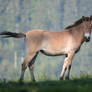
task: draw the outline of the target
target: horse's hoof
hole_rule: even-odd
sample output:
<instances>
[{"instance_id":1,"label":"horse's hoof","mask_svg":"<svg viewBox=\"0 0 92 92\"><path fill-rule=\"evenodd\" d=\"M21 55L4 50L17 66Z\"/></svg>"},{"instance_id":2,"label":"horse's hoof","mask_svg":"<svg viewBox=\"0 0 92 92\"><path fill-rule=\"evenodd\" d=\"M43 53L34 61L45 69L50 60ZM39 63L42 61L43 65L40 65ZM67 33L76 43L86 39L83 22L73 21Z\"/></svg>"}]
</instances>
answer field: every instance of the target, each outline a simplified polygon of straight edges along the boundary
<instances>
[{"instance_id":1,"label":"horse's hoof","mask_svg":"<svg viewBox=\"0 0 92 92\"><path fill-rule=\"evenodd\" d=\"M63 80L63 77L58 78L61 80Z\"/></svg>"},{"instance_id":2,"label":"horse's hoof","mask_svg":"<svg viewBox=\"0 0 92 92\"><path fill-rule=\"evenodd\" d=\"M34 80L33 78L32 82L36 82L35 78Z\"/></svg>"},{"instance_id":3,"label":"horse's hoof","mask_svg":"<svg viewBox=\"0 0 92 92\"><path fill-rule=\"evenodd\" d=\"M69 80L69 77L65 77L65 80Z\"/></svg>"},{"instance_id":4,"label":"horse's hoof","mask_svg":"<svg viewBox=\"0 0 92 92\"><path fill-rule=\"evenodd\" d=\"M19 79L19 84L23 84L24 83L22 79Z\"/></svg>"}]
</instances>

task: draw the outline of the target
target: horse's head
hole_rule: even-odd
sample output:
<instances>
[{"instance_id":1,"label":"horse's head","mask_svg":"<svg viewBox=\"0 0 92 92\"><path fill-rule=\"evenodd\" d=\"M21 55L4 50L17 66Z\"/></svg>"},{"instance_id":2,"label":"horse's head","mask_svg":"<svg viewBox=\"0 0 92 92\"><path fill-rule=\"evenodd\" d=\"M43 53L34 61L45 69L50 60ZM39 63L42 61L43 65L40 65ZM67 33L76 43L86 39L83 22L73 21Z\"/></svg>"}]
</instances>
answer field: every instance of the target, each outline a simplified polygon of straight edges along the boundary
<instances>
[{"instance_id":1,"label":"horse's head","mask_svg":"<svg viewBox=\"0 0 92 92\"><path fill-rule=\"evenodd\" d=\"M84 37L86 42L89 42L90 40L91 33L92 27L92 22L91 24L92 18L92 16L88 17L86 17L82 16L83 25Z\"/></svg>"}]
</instances>

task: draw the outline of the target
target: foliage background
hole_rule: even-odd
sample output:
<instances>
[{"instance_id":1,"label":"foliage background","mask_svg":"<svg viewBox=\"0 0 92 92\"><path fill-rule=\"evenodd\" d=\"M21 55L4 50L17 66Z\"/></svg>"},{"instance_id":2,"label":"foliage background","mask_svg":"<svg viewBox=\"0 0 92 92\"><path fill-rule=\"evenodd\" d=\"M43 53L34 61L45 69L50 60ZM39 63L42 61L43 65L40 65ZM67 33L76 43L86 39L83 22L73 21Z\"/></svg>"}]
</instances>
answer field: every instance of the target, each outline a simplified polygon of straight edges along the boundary
<instances>
[{"instance_id":1,"label":"foliage background","mask_svg":"<svg viewBox=\"0 0 92 92\"><path fill-rule=\"evenodd\" d=\"M7 31L16 32L22 32L24 33L30 30L35 29L41 29L51 31L49 30L59 31L57 30L62 30L67 26L71 24L82 16L90 16L92 13L92 0L0 0L0 32L7 30ZM0 38L0 79L11 79L15 80L19 78L21 68L21 64L26 55L26 51L25 46L24 39L4 39ZM58 79L60 74L65 56L49 57L39 53L35 63L35 71L34 69L35 75L37 80L50 79L54 80ZM92 41L89 42L91 43L84 43L81 48L80 53L79 51L77 55L76 53L74 60L73 61L71 73L71 78L74 77L78 77L82 74L85 74L92 75L92 50L91 45L92 47ZM29 72L27 68L27 71L25 75L25 80L29 80L30 78Z\"/></svg>"}]
</instances>

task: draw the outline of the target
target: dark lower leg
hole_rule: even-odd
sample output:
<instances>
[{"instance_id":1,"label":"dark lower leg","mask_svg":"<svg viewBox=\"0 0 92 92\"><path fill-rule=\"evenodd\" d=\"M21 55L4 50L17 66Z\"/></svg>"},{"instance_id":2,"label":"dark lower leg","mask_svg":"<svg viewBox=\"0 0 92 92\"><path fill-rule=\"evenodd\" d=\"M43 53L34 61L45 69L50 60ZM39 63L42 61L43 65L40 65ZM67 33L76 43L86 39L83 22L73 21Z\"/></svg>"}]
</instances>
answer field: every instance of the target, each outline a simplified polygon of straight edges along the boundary
<instances>
[{"instance_id":1,"label":"dark lower leg","mask_svg":"<svg viewBox=\"0 0 92 92\"><path fill-rule=\"evenodd\" d=\"M25 71L27 67L25 64L25 67L22 63L21 75L19 80L20 82L23 81Z\"/></svg>"},{"instance_id":2,"label":"dark lower leg","mask_svg":"<svg viewBox=\"0 0 92 92\"><path fill-rule=\"evenodd\" d=\"M63 80L66 69L66 66L64 64L63 67L62 71L60 75L60 80Z\"/></svg>"},{"instance_id":3,"label":"dark lower leg","mask_svg":"<svg viewBox=\"0 0 92 92\"><path fill-rule=\"evenodd\" d=\"M65 79L69 80L70 71L71 67L71 63L67 68L66 72Z\"/></svg>"},{"instance_id":4,"label":"dark lower leg","mask_svg":"<svg viewBox=\"0 0 92 92\"><path fill-rule=\"evenodd\" d=\"M30 61L28 66L29 66L30 73L32 81L35 81L34 72L34 65L36 58L38 54L38 52L31 61Z\"/></svg>"},{"instance_id":5,"label":"dark lower leg","mask_svg":"<svg viewBox=\"0 0 92 92\"><path fill-rule=\"evenodd\" d=\"M30 73L32 81L35 81L34 72L34 64L30 66L29 67Z\"/></svg>"}]
</instances>

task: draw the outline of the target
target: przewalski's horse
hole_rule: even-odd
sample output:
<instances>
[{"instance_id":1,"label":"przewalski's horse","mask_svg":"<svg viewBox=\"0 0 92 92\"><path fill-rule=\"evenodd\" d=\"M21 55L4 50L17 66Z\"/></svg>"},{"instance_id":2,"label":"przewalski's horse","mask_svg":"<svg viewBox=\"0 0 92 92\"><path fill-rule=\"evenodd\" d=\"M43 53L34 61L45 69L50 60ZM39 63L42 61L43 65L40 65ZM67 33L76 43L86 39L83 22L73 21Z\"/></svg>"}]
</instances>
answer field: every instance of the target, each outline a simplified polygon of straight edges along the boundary
<instances>
[{"instance_id":1,"label":"przewalski's horse","mask_svg":"<svg viewBox=\"0 0 92 92\"><path fill-rule=\"evenodd\" d=\"M64 79L63 78L66 71L66 75L65 78L68 79L69 79L70 72L72 61L73 58L76 52L77 52L84 41L89 42L90 40L91 29L92 27L91 23L92 17L84 17L84 16L78 20L73 24L65 28L65 29L58 32L52 31L36 30L32 30L24 34L22 33L18 33L6 32L8 31L4 32L1 32L0 35L3 35L5 37L11 37L20 38L25 37L26 48L27 50L27 55L22 64L22 68L21 72L20 81L22 81L24 77L24 73L28 65L28 67L29 67L32 80L35 81L34 72L33 74L34 63L37 55L39 51L40 51L46 54L47 55L66 55L66 58L65 58L61 74L60 75L60 79Z\"/></svg>"}]
</instances>

